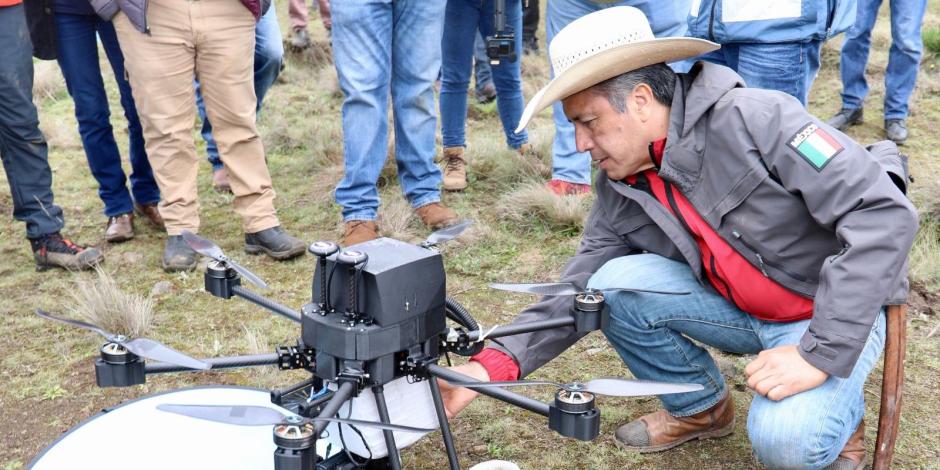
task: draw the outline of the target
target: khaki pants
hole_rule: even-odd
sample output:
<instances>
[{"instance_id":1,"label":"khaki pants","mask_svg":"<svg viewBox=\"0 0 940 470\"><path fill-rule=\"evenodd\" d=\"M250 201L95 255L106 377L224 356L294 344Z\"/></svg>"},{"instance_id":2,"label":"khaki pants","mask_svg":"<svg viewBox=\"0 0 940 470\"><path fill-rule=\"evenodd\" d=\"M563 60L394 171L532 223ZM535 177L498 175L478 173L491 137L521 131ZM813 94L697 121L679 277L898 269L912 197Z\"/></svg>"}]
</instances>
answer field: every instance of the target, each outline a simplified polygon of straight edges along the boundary
<instances>
[{"instance_id":1,"label":"khaki pants","mask_svg":"<svg viewBox=\"0 0 940 470\"><path fill-rule=\"evenodd\" d=\"M234 209L242 218L245 232L252 233L279 225L273 203L275 193L266 164L263 146L255 125L257 101L253 86L253 62L255 18L238 0L149 0L147 14L149 35L138 32L122 12L114 20L138 112L142 123L148 156L163 197L159 207L169 235L179 235L183 229L198 231L197 171L199 163L193 139L195 108L194 77L199 79L208 117L212 123L221 158L228 170L234 196Z\"/></svg>"}]
</instances>

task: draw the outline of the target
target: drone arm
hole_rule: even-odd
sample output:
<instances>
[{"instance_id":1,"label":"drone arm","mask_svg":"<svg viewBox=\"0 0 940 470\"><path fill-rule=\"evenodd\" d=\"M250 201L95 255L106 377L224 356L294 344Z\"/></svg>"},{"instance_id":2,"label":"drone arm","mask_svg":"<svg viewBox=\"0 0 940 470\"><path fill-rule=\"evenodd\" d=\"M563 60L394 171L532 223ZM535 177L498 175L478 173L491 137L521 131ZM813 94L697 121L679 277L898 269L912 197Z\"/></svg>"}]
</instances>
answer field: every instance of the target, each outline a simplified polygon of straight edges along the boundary
<instances>
[{"instance_id":1,"label":"drone arm","mask_svg":"<svg viewBox=\"0 0 940 470\"><path fill-rule=\"evenodd\" d=\"M498 327L488 332L482 330L471 331L467 333L469 341L474 342L478 341L481 334L485 333L485 338L495 338L527 333L564 327L575 326L575 317L569 316L551 318L543 320L515 323L508 325Z\"/></svg>"},{"instance_id":2,"label":"drone arm","mask_svg":"<svg viewBox=\"0 0 940 470\"><path fill-rule=\"evenodd\" d=\"M249 367L273 365L278 365L280 361L280 356L276 353L223 357L203 359L201 360L212 365L211 370ZM145 363L145 373L150 374L180 372L192 372L197 370L171 364L159 362Z\"/></svg>"},{"instance_id":3,"label":"drone arm","mask_svg":"<svg viewBox=\"0 0 940 470\"><path fill-rule=\"evenodd\" d=\"M357 390L358 386L354 381L342 381L330 400L325 404L318 416L321 418L334 418L343 404L352 397ZM320 436L330 422L325 421L319 421L315 423L315 435Z\"/></svg>"},{"instance_id":4,"label":"drone arm","mask_svg":"<svg viewBox=\"0 0 940 470\"><path fill-rule=\"evenodd\" d=\"M232 287L232 293L253 303L300 324L301 321L301 314L295 310L274 301L261 295L255 293L240 285L236 285Z\"/></svg>"},{"instance_id":5,"label":"drone arm","mask_svg":"<svg viewBox=\"0 0 940 470\"><path fill-rule=\"evenodd\" d=\"M489 396L540 415L547 417L549 416L549 404L512 392L502 388L493 387L487 388L474 389L480 393ZM428 373L433 377L438 377L448 381L461 382L476 382L473 378L450 369L433 364L428 364L427 369Z\"/></svg>"}]
</instances>

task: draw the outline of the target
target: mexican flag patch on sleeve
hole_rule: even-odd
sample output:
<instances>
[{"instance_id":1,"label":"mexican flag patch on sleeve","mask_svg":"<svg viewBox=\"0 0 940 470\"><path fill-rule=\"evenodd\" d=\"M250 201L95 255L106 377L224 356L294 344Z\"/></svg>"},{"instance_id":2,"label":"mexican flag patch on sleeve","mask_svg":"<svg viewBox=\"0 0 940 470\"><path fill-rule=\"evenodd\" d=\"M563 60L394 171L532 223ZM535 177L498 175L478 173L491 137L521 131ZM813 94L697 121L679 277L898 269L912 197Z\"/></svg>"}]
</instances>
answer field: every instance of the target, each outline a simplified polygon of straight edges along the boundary
<instances>
[{"instance_id":1,"label":"mexican flag patch on sleeve","mask_svg":"<svg viewBox=\"0 0 940 470\"><path fill-rule=\"evenodd\" d=\"M829 162L845 148L828 133L813 123L809 123L802 128L789 140L788 145L809 163L818 171L821 171Z\"/></svg>"}]
</instances>

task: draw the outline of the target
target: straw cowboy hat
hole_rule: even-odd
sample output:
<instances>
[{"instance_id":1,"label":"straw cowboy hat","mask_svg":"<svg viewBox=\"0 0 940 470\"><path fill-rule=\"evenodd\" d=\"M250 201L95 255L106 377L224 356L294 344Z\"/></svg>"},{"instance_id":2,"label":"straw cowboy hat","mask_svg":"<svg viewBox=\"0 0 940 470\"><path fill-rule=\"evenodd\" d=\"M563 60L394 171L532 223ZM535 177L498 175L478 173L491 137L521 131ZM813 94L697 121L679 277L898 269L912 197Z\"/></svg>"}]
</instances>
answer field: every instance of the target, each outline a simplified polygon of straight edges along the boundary
<instances>
[{"instance_id":1,"label":"straw cowboy hat","mask_svg":"<svg viewBox=\"0 0 940 470\"><path fill-rule=\"evenodd\" d=\"M645 15L637 7L621 6L602 10L586 15L570 23L555 36L549 47L549 51L555 78L538 92L526 106L516 131L524 129L535 114L547 107L557 100L561 100L610 78L648 65L690 58L718 49L719 45L706 40L684 37L655 38Z\"/></svg>"}]
</instances>

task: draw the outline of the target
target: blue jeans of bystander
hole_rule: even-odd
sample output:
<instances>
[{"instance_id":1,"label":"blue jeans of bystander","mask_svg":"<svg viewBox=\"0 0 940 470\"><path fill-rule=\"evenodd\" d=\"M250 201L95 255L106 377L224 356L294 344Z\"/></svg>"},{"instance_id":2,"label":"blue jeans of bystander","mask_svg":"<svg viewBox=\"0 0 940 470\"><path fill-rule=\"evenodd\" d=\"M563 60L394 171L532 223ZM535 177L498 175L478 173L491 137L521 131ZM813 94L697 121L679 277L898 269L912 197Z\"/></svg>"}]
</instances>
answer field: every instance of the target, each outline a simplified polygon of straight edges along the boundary
<instances>
[{"instance_id":1,"label":"blue jeans of bystander","mask_svg":"<svg viewBox=\"0 0 940 470\"><path fill-rule=\"evenodd\" d=\"M921 26L926 6L926 0L889 0L892 42L890 47L885 77L885 91L884 114L885 119L902 119L908 116L908 103L916 81L923 45L921 34ZM840 71L844 89L842 95L843 108L852 109L860 109L869 90L865 75L871 41L871 35L882 0L859 0L856 23L846 34L841 53Z\"/></svg>"},{"instance_id":2,"label":"blue jeans of bystander","mask_svg":"<svg viewBox=\"0 0 940 470\"><path fill-rule=\"evenodd\" d=\"M442 86L440 96L440 107L442 127L442 142L444 147L466 147L467 94L474 54L474 42L478 33L484 38L494 34L494 5L492 0L448 0L444 17L445 24L442 43L443 66L442 71ZM524 130L517 135L514 131L521 117L524 104L521 80L522 37L518 32L515 37L516 61L502 60L500 64L491 67L493 79L497 94L497 106L508 146L515 149L528 141L528 135ZM514 31L521 32L522 7L521 0L507 0L506 5L506 22Z\"/></svg>"},{"instance_id":3,"label":"blue jeans of bystander","mask_svg":"<svg viewBox=\"0 0 940 470\"><path fill-rule=\"evenodd\" d=\"M336 200L343 208L343 220L376 220L379 198L376 184L388 154L388 100L391 95L394 118L395 154L400 184L406 197L414 209L440 200L441 170L434 164L436 123L437 119L433 86L441 67L441 42L444 2L419 0L332 0L332 11L334 60L344 98L342 113L345 173L335 192Z\"/></svg>"},{"instance_id":4,"label":"blue jeans of bystander","mask_svg":"<svg viewBox=\"0 0 940 470\"><path fill-rule=\"evenodd\" d=\"M259 117L264 97L279 75L284 53L282 35L278 24L274 2L258 22L255 29L254 84L257 101L257 109ZM198 110L202 123L201 134L206 143L206 148L208 159L214 170L222 169L223 164L219 155L218 148L212 133L212 126L206 115L203 99L197 80L196 85L196 98Z\"/></svg>"},{"instance_id":5,"label":"blue jeans of bystander","mask_svg":"<svg viewBox=\"0 0 940 470\"><path fill-rule=\"evenodd\" d=\"M113 25L95 15L56 13L55 18L57 37L57 59L73 102L84 151L91 171L99 185L99 196L104 204L104 215L111 217L132 212L134 201L140 204L156 204L160 198L160 193L145 151L143 134L130 86L125 78L123 57ZM110 119L110 110L100 67L97 42L99 37L112 69L117 85L129 135L129 158L132 170L130 175L131 191L126 190L126 179Z\"/></svg>"},{"instance_id":6,"label":"blue jeans of bystander","mask_svg":"<svg viewBox=\"0 0 940 470\"><path fill-rule=\"evenodd\" d=\"M714 360L697 341L731 353L750 354L780 346L797 344L809 326L810 320L782 323L762 321L742 311L709 288L700 285L686 264L652 254L637 254L610 260L590 278L589 288L628 287L691 292L690 296L676 296L615 292L606 294L607 303L611 310L610 326L603 332L633 374L639 379L697 383L705 386L703 391L661 396L665 409L674 416L687 416L709 409L728 392L723 378ZM851 375L847 378L829 377L821 386L776 402L757 395L752 398L748 419L748 432L755 455L767 468L822 468L835 460L865 413L863 386L883 348L885 327L883 315L879 315L866 344Z\"/></svg>"}]
</instances>

